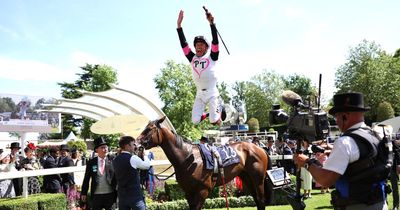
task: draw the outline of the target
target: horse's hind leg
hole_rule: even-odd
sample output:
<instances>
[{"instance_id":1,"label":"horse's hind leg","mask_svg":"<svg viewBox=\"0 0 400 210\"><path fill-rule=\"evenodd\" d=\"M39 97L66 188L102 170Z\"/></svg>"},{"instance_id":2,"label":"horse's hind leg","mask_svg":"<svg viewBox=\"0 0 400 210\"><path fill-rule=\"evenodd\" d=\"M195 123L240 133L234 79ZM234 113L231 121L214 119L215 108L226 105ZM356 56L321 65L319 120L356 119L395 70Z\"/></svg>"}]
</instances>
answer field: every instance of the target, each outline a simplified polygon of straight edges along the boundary
<instances>
[{"instance_id":1,"label":"horse's hind leg","mask_svg":"<svg viewBox=\"0 0 400 210\"><path fill-rule=\"evenodd\" d=\"M191 193L190 195L186 195L187 200L189 205L189 209L192 210L200 210L202 207L204 203L206 198L207 198L209 193L208 190L202 190L199 192Z\"/></svg>"},{"instance_id":2,"label":"horse's hind leg","mask_svg":"<svg viewBox=\"0 0 400 210\"><path fill-rule=\"evenodd\" d=\"M256 204L257 208L257 210L264 210L265 208L265 199L264 192L263 177L259 177L259 175L255 174L246 174L244 173L239 176L241 177L243 182L247 187L251 194Z\"/></svg>"}]
</instances>

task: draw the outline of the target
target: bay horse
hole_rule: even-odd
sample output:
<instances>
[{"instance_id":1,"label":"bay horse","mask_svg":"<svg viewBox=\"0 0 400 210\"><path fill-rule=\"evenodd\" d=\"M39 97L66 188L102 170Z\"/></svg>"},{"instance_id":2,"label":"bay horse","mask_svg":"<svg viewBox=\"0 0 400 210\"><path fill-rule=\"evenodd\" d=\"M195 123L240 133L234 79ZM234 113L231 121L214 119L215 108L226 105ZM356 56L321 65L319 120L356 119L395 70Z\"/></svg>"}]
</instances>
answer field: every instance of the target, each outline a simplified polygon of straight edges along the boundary
<instances>
[{"instance_id":1,"label":"bay horse","mask_svg":"<svg viewBox=\"0 0 400 210\"><path fill-rule=\"evenodd\" d=\"M207 170L204 165L198 144L193 144L161 125L165 118L165 116L160 119L149 122L137 139L138 143L145 147L145 149L149 149L153 147L160 146L173 166L176 174L176 180L185 193L185 196L191 210L197 210L201 209L207 197L214 187L223 185L220 174L215 182L212 178L213 174L213 170ZM268 163L268 157L263 149L254 144L246 142L237 142L229 145L236 151L240 158L240 162L236 164L231 165L224 168L224 175L226 184L237 176L241 178L244 184L249 190L257 206L257 210L265 209L266 201L271 202L266 198L266 194L272 195L272 188L265 188L264 185Z\"/></svg>"}]
</instances>

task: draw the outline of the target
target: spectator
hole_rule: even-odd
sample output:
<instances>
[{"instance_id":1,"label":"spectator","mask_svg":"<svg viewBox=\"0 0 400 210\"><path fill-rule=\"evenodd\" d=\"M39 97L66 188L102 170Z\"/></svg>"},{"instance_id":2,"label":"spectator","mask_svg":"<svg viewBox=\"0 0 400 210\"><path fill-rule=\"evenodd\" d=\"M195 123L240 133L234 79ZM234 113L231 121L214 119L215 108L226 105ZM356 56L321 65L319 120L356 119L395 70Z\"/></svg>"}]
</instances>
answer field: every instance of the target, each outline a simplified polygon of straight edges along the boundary
<instances>
[{"instance_id":1,"label":"spectator","mask_svg":"<svg viewBox=\"0 0 400 210\"><path fill-rule=\"evenodd\" d=\"M59 174L53 174L51 175L45 175L43 179L44 189L46 193L60 193L61 191L61 178ZM43 168L45 169L52 168L57 168L58 157L59 153L59 149L56 147L51 147L49 151L49 155L44 162Z\"/></svg>"},{"instance_id":2,"label":"spectator","mask_svg":"<svg viewBox=\"0 0 400 210\"><path fill-rule=\"evenodd\" d=\"M296 153L296 141L292 140L288 140L287 143L287 144L291 150L293 155L294 154Z\"/></svg>"},{"instance_id":3,"label":"spectator","mask_svg":"<svg viewBox=\"0 0 400 210\"><path fill-rule=\"evenodd\" d=\"M140 175L140 181L141 187L143 190L147 189L148 180L149 178L148 173L148 169L139 169ZM142 146L140 146L138 152L138 157L144 161L145 154L144 153L144 147Z\"/></svg>"},{"instance_id":4,"label":"spectator","mask_svg":"<svg viewBox=\"0 0 400 210\"><path fill-rule=\"evenodd\" d=\"M291 159L282 159L284 160L280 160L279 163L283 168L284 166L285 171L290 172L288 173L294 174L295 172L295 165L293 160ZM292 149L289 145L289 143L294 143L289 140L282 142L281 152L282 150L282 155L292 155L294 154Z\"/></svg>"},{"instance_id":5,"label":"spectator","mask_svg":"<svg viewBox=\"0 0 400 210\"><path fill-rule=\"evenodd\" d=\"M148 170L150 167L150 162L145 155L143 160L139 157L135 155L131 155L134 151L136 147L134 142L134 138L129 136L123 136L119 142L119 146L122 150L120 154L114 159L113 163L115 168L115 172L118 188L119 210L145 210L146 206L144 198L142 191L140 187L139 178L139 174L137 169Z\"/></svg>"},{"instance_id":6,"label":"spectator","mask_svg":"<svg viewBox=\"0 0 400 210\"><path fill-rule=\"evenodd\" d=\"M79 151L76 149L72 149L71 152L71 158L73 162L74 166L83 166L83 160L81 158L80 151ZM74 177L75 185L77 188L77 190L80 190L81 185L83 181L84 173L85 172L74 172Z\"/></svg>"},{"instance_id":7,"label":"spectator","mask_svg":"<svg viewBox=\"0 0 400 210\"><path fill-rule=\"evenodd\" d=\"M148 191L151 196L153 196L153 194L155 190L156 180L155 182L154 170L153 166L150 166L150 167L148 171L148 177L149 175L148 182ZM149 151L147 156L148 156L149 161L154 160L154 155L152 151Z\"/></svg>"},{"instance_id":8,"label":"spectator","mask_svg":"<svg viewBox=\"0 0 400 210\"><path fill-rule=\"evenodd\" d=\"M89 188L89 182L90 184L92 210L99 210L103 209L110 210L115 210L116 194L116 182L114 174L114 168L109 159L107 158L108 148L106 141L100 137L94 140L94 149L98 156L89 160L86 166L85 174L84 179L82 184L81 199L83 202L87 202L87 195Z\"/></svg>"},{"instance_id":9,"label":"spectator","mask_svg":"<svg viewBox=\"0 0 400 210\"><path fill-rule=\"evenodd\" d=\"M274 140L273 137L269 136L267 138L267 144L265 148L264 149L268 155L276 155L277 153L276 148L274 144Z\"/></svg>"},{"instance_id":10,"label":"spectator","mask_svg":"<svg viewBox=\"0 0 400 210\"><path fill-rule=\"evenodd\" d=\"M73 165L76 166L81 166L83 165L82 162L80 154L80 152L76 149L75 148L71 150L71 158L73 162Z\"/></svg>"},{"instance_id":11,"label":"spectator","mask_svg":"<svg viewBox=\"0 0 400 210\"><path fill-rule=\"evenodd\" d=\"M15 192L12 180L8 179L9 180L0 180L0 198L8 198L15 197ZM0 173L5 172L16 171L14 163L11 162L11 156L4 153L1 153L0 156Z\"/></svg>"},{"instance_id":12,"label":"spectator","mask_svg":"<svg viewBox=\"0 0 400 210\"><path fill-rule=\"evenodd\" d=\"M21 148L19 143L17 142L12 142L10 148L11 152L10 156L12 164L13 163L14 163L16 170L20 170L21 168L20 162L22 158L20 154L20 150ZM22 178L16 178L12 180L13 182L15 192L16 196L18 196L22 195Z\"/></svg>"},{"instance_id":13,"label":"spectator","mask_svg":"<svg viewBox=\"0 0 400 210\"><path fill-rule=\"evenodd\" d=\"M301 167L301 178L302 182L301 183L301 187L304 191L304 198L309 198L311 197L312 183L312 177L309 171L307 170L303 167ZM303 150L304 151L311 151L310 146L311 145L307 142L309 141L303 141L303 146L302 144ZM309 152L305 152L306 154Z\"/></svg>"},{"instance_id":14,"label":"spectator","mask_svg":"<svg viewBox=\"0 0 400 210\"><path fill-rule=\"evenodd\" d=\"M256 145L261 147L259 139L257 136L254 136L251 142Z\"/></svg>"},{"instance_id":15,"label":"spectator","mask_svg":"<svg viewBox=\"0 0 400 210\"><path fill-rule=\"evenodd\" d=\"M38 149L37 152L37 158L39 161L40 168L43 168L44 163L47 157L48 157L46 151L43 149Z\"/></svg>"},{"instance_id":16,"label":"spectator","mask_svg":"<svg viewBox=\"0 0 400 210\"><path fill-rule=\"evenodd\" d=\"M59 159L58 166L60 168L65 167L69 167L74 166L73 160L71 158L69 152L69 148L67 147L68 146L64 144L60 146L60 149L61 155ZM62 190L66 195L69 190L69 188L74 186L75 182L74 183L73 173L65 173L60 175L61 177L61 184Z\"/></svg>"},{"instance_id":17,"label":"spectator","mask_svg":"<svg viewBox=\"0 0 400 210\"><path fill-rule=\"evenodd\" d=\"M60 175L61 177L61 184L62 190L66 195L68 204L68 208L71 209L75 208L77 205L77 199L79 200L79 197L77 198L77 193L75 185L74 174L75 173L65 173ZM67 145L63 144L60 148L61 154L58 165L59 168L66 167L70 167L74 166L74 162L70 156L70 151Z\"/></svg>"},{"instance_id":18,"label":"spectator","mask_svg":"<svg viewBox=\"0 0 400 210\"><path fill-rule=\"evenodd\" d=\"M36 160L35 153L36 147L33 143L29 143L25 149L24 150L25 154L25 158L21 160L21 165L22 169L20 170L35 170L40 169L39 163ZM32 177L28 177L28 194L36 194L41 192L41 186L38 177L34 176L30 176Z\"/></svg>"}]
</instances>

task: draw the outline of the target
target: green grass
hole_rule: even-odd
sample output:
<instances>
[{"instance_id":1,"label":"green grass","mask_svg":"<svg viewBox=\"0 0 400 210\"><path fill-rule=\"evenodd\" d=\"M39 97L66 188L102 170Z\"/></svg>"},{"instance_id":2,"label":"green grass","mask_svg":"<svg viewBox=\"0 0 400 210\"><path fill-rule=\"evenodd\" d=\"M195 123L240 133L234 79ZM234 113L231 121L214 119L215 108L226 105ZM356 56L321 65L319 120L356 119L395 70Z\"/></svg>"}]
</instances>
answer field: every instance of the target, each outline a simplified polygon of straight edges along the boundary
<instances>
[{"instance_id":1,"label":"green grass","mask_svg":"<svg viewBox=\"0 0 400 210\"><path fill-rule=\"evenodd\" d=\"M330 194L328 193L322 194L321 195L320 190L313 190L312 193L312 197L305 200L306 208L304 209L309 210L332 210L333 208L330 203ZM269 210L288 210L292 209L290 205L283 205L281 206L267 206L266 209ZM246 207L244 208L228 208L231 210L256 210L256 207ZM392 209L392 194L388 194L388 199L389 209ZM215 210L223 210L227 208L221 208L219 209L212 209Z\"/></svg>"}]
</instances>

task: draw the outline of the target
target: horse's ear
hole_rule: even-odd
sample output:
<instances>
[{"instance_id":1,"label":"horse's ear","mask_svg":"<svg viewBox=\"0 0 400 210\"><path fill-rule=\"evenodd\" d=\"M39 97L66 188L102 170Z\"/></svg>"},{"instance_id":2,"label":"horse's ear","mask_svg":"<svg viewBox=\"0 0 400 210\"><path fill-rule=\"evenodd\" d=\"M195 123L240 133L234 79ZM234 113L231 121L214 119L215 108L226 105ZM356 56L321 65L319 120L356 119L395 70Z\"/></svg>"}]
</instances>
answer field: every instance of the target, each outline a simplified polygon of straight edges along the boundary
<instances>
[{"instance_id":1,"label":"horse's ear","mask_svg":"<svg viewBox=\"0 0 400 210\"><path fill-rule=\"evenodd\" d=\"M166 116L164 116L158 120L158 124L159 122L161 124L166 118Z\"/></svg>"},{"instance_id":2,"label":"horse's ear","mask_svg":"<svg viewBox=\"0 0 400 210\"><path fill-rule=\"evenodd\" d=\"M166 116L163 116L163 117L157 120L156 122L156 126L160 128L161 126L160 125L166 118Z\"/></svg>"}]
</instances>

